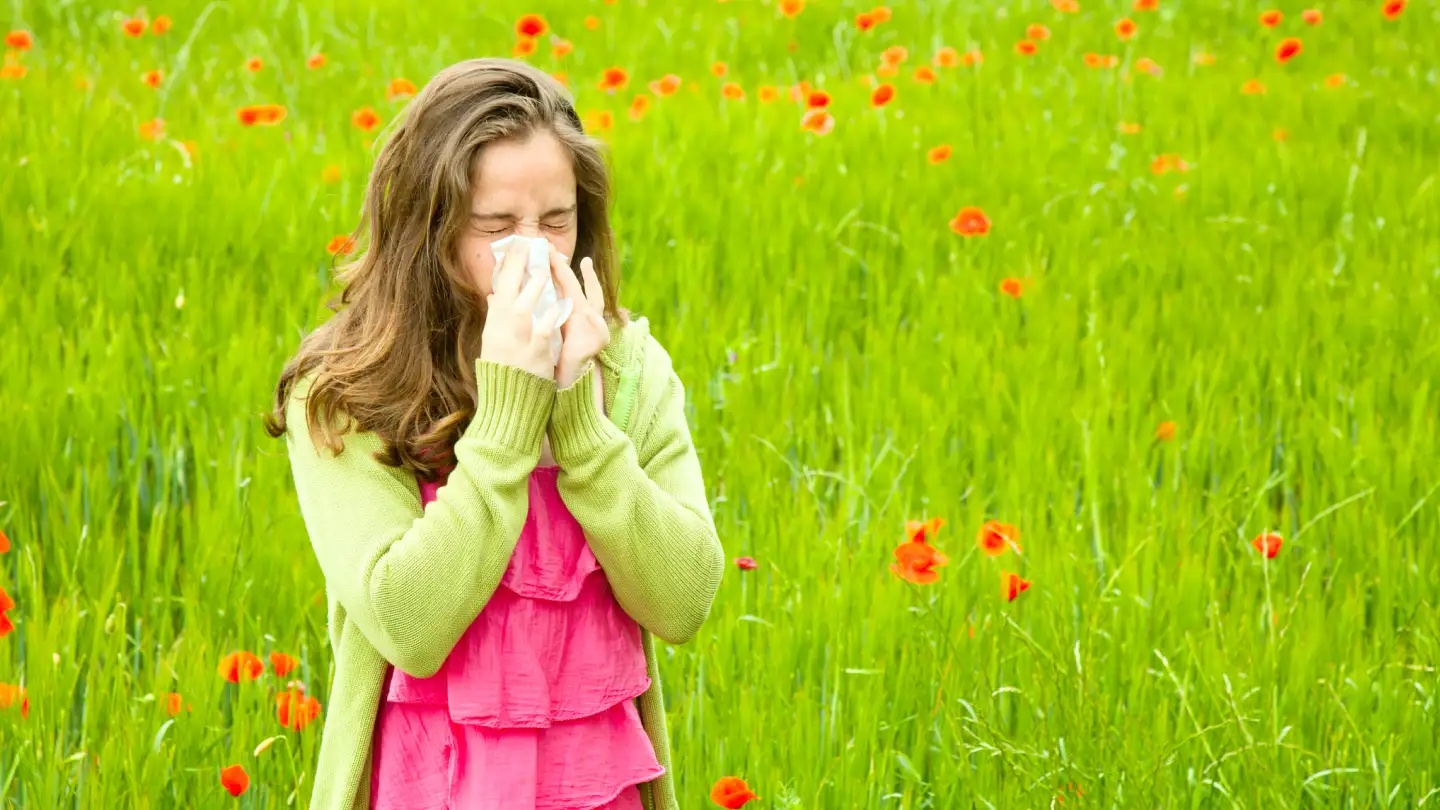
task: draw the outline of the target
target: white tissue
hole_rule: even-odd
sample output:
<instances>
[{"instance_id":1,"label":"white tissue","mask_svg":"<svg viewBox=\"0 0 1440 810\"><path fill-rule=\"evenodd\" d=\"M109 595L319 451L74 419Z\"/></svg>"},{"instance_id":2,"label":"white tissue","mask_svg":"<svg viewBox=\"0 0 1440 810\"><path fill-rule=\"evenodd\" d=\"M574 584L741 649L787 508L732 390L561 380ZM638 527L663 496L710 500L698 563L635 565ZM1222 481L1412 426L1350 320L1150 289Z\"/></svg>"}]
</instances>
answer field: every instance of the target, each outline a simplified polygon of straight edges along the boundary
<instances>
[{"instance_id":1,"label":"white tissue","mask_svg":"<svg viewBox=\"0 0 1440 810\"><path fill-rule=\"evenodd\" d=\"M498 271L508 248L516 244L522 249L529 249L525 265L526 281L521 283L522 290L528 280L538 275L546 279L533 313L533 323L536 329L548 320L554 321L555 330L551 338L552 364L557 364L563 343L560 327L569 317L573 310L572 299L558 297L551 273L549 255L550 242L542 238L530 238L514 234L492 242L490 246ZM497 282L492 274L492 285Z\"/></svg>"}]
</instances>

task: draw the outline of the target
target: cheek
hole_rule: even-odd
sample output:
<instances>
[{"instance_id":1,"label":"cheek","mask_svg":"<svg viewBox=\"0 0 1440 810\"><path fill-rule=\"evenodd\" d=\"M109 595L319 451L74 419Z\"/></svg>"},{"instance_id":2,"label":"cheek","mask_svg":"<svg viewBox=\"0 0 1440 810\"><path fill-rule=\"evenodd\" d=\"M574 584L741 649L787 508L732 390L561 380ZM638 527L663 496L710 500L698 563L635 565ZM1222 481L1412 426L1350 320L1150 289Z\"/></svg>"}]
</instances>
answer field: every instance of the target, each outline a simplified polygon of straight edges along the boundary
<instances>
[{"instance_id":1,"label":"cheek","mask_svg":"<svg viewBox=\"0 0 1440 810\"><path fill-rule=\"evenodd\" d=\"M461 260L466 271L473 284L480 290L482 296L489 295L493 290L492 280L495 264L493 256L489 246L491 241L474 234L466 234L459 239L457 246Z\"/></svg>"},{"instance_id":2,"label":"cheek","mask_svg":"<svg viewBox=\"0 0 1440 810\"><path fill-rule=\"evenodd\" d=\"M577 234L572 228L571 232L564 234L553 234L548 237L554 246L564 255L571 258L571 266L576 267L578 273L578 260L574 255L577 242Z\"/></svg>"}]
</instances>

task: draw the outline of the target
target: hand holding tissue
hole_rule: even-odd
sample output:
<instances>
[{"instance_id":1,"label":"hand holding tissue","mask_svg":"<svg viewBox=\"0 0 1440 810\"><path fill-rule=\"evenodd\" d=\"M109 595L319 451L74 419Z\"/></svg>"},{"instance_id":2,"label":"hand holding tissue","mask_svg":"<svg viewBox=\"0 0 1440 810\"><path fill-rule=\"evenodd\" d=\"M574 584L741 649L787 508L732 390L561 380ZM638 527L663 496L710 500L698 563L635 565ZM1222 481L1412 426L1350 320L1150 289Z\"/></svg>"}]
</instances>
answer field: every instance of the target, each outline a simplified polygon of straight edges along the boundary
<instances>
[{"instance_id":1,"label":"hand holding tissue","mask_svg":"<svg viewBox=\"0 0 1440 810\"><path fill-rule=\"evenodd\" d=\"M568 298L559 298L552 277L549 257L550 243L544 238L530 238L514 234L490 243L497 273L508 249L528 250L525 266L526 281L537 276L543 276L545 280L540 296L534 309L532 322L536 329L543 323L553 321L555 330L551 338L551 354L552 364L558 364L563 342L560 328L573 313L573 302Z\"/></svg>"}]
</instances>

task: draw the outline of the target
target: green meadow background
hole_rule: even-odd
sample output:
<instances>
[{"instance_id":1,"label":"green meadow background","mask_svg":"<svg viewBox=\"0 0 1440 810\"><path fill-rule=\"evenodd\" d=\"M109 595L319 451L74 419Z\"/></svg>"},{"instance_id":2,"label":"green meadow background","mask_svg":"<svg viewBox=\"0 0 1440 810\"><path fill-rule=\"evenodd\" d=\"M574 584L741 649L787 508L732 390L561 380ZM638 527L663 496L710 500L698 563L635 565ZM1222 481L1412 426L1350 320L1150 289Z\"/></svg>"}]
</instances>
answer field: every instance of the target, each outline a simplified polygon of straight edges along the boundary
<instances>
[{"instance_id":1,"label":"green meadow background","mask_svg":"<svg viewBox=\"0 0 1440 810\"><path fill-rule=\"evenodd\" d=\"M686 384L692 424L726 557L754 556L757 570L729 569L700 636L660 654L682 807L703 808L716 778L742 776L769 808L1440 807L1440 585L1437 402L1440 259L1440 8L1418 0L1391 21L1376 0L1321 4L1323 24L1307 26L1290 0L1278 29L1257 23L1265 3L1160 0L1158 12L1087 0L1071 15L1042 2L894 2L890 20L861 33L853 19L869 5L812 1L792 20L761 0L362 3L349 0L166 1L139 9L78 0L11 0L0 25L33 33L33 48L9 57L26 75L0 81L0 526L14 545L0 563L16 629L0 641L0 683L25 687L31 710L0 709L0 807L304 807L312 784L321 725L295 733L276 722L276 676L232 686L216 675L220 657L237 650L292 653L311 694L328 703L324 586L298 511L283 444L260 428L279 370L335 290L327 241L354 228L376 139L350 122L368 104L388 123L405 104L385 99L391 78L423 82L454 60L510 53L519 15L538 12L575 50L557 61L543 39L531 62L568 75L582 112L608 111L624 305L647 317ZM935 585L913 586L888 571L907 519L944 518L935 544L951 559ZM832 94L833 132L805 133L787 88L803 80ZM907 48L890 105L874 110L865 81L890 45ZM1024 554L991 559L976 549L976 531L989 518L1016 525ZM983 52L983 62L911 78L943 46ZM632 121L631 99L668 72L685 84ZM960 237L948 224L963 206L980 206L993 223L988 236ZM262 102L287 107L279 126L242 128L235 111ZM164 36L125 37L123 20L166 14L175 24ZM238 763L253 781L238 800L221 790L219 769ZM608 66L627 69L630 85L612 96L594 85ZM1032 22L1051 32L1028 59L1014 50ZM1271 55L1282 36L1301 37L1304 51L1283 67ZM1034 583L1013 603L1000 595L1002 569ZM1267 529L1285 540L1267 562L1250 541ZM1118 56L1118 69L1087 69L1085 52ZM138 126L159 117L165 137L143 139ZM1112 27L1127 15L1139 26L1128 43ZM926 151L944 143L953 157L933 166ZM1010 277L1025 280L1019 299L999 291ZM1167 153L1188 171L1152 172ZM168 692L181 693L186 710L168 717ZM745 100L722 98L723 81L739 83ZM781 100L761 104L760 85L780 87Z\"/></svg>"}]
</instances>

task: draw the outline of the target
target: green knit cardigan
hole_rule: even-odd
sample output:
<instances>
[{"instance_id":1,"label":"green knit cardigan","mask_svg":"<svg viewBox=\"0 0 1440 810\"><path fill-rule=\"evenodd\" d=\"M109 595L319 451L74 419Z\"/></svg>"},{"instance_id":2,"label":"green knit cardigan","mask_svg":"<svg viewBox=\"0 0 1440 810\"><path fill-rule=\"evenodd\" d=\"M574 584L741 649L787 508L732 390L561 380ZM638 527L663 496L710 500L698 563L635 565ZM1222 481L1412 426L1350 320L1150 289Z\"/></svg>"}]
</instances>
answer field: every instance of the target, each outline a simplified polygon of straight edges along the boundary
<instances>
[{"instance_id":1,"label":"green knit cardigan","mask_svg":"<svg viewBox=\"0 0 1440 810\"><path fill-rule=\"evenodd\" d=\"M423 509L415 477L374 460L383 443L372 431L351 431L338 455L323 447L306 415L303 398L314 379L314 371L299 380L287 405L287 446L302 515L327 585L330 642L335 661L311 805L318 810L368 809L372 739L387 663L415 677L432 677L487 602L503 575L528 513L528 478L538 462L542 438L548 430L562 499L583 528L620 605L640 626L651 686L637 701L640 716L666 774L639 787L646 810L678 810L653 636L675 645L693 638L709 613L725 564L706 496L701 470L684 411L685 391L667 353L650 334L647 319L640 318L611 326L611 342L598 358L604 393L603 413L593 398L594 362L573 385L559 390L555 381L509 366L477 359L477 413L454 447L456 466L430 506Z\"/></svg>"}]
</instances>

